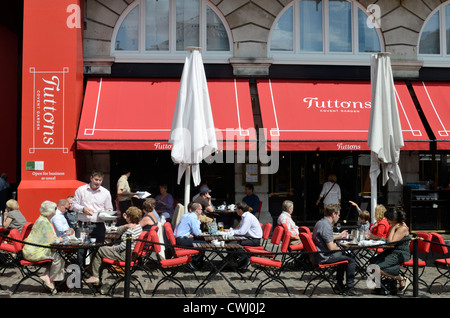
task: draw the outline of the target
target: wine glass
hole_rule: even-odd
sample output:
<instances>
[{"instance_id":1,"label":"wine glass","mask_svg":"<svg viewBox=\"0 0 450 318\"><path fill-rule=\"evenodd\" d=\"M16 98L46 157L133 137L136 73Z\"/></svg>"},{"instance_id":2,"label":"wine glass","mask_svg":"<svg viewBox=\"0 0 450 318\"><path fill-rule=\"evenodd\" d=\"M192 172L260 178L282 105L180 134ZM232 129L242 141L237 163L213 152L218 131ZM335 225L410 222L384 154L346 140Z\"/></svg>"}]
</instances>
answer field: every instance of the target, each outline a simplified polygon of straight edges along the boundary
<instances>
[{"instance_id":1,"label":"wine glass","mask_svg":"<svg viewBox=\"0 0 450 318\"><path fill-rule=\"evenodd\" d=\"M336 228L338 232L340 232L341 226L342 225L338 222L336 225Z\"/></svg>"}]
</instances>

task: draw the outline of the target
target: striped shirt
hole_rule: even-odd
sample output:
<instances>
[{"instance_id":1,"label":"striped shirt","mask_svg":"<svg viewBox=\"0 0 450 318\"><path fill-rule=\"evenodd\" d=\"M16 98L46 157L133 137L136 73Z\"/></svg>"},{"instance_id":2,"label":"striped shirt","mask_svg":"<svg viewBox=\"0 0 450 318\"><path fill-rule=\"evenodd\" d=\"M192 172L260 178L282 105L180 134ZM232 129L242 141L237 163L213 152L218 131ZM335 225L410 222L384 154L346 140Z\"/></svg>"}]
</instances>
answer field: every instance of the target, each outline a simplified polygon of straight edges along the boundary
<instances>
[{"instance_id":1,"label":"striped shirt","mask_svg":"<svg viewBox=\"0 0 450 318\"><path fill-rule=\"evenodd\" d=\"M133 240L132 242L131 249L133 251L135 247L136 243L136 239L138 239L140 234L142 233L142 228L138 223L135 228L128 228L123 232L122 233L121 238L122 242L119 244L114 246L114 250L119 253L125 251L126 249L126 239L128 235L129 234L130 234ZM120 228L119 231L120 233Z\"/></svg>"}]
</instances>

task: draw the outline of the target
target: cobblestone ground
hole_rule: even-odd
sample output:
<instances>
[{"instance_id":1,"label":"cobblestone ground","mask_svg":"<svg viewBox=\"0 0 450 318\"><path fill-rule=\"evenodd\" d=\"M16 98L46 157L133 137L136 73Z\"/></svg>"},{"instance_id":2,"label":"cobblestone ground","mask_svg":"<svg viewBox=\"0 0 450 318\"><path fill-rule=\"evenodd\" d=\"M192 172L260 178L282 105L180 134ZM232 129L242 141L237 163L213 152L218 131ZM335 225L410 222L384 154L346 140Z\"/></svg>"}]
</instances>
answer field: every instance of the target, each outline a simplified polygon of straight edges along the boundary
<instances>
[{"instance_id":1,"label":"cobblestone ground","mask_svg":"<svg viewBox=\"0 0 450 318\"><path fill-rule=\"evenodd\" d=\"M309 293L311 288L304 295L304 290L307 282L311 276L310 273L292 269L284 272L281 277L289 289L290 297L282 286L276 282L272 282L265 286L257 298L255 298L255 291L260 281L266 277L264 273L260 273L255 281L248 279L254 267L250 266L243 274L244 280L236 273L230 270L224 270L224 275L229 279L239 292L238 295L219 274L203 289L196 294L194 292L199 283L190 271L182 271L176 275L183 284L187 292L186 297L180 288L171 282L165 282L152 297L152 292L156 282L163 276L155 270L155 277L151 280L142 272L137 272L136 275L145 290L140 295L132 285L129 293L131 298L141 297L158 299L169 298L192 299L210 299L215 298L238 299L297 298L407 298L413 298L413 285L409 287L405 294L399 295L382 296L373 294L373 290L368 288L365 279L360 280L356 286L361 295L352 297L335 294L327 283L322 283L311 297ZM87 285L83 285L79 288L68 289L63 285L64 290L59 292L55 295L51 295L45 291L41 285L31 279L23 282L16 294L12 293L21 277L19 270L15 269L7 269L0 278L0 297L6 298L111 298L111 295L103 295L99 292L94 295ZM443 280L439 283L434 285L430 294L423 285L419 285L418 298L450 298L450 286L442 287ZM425 268L423 278L428 284L438 275L436 268L431 264ZM114 280L110 274L104 271L103 286L99 291L105 291ZM116 289L113 298L124 298L123 283ZM210 270L196 272L201 281L206 276Z\"/></svg>"}]
</instances>

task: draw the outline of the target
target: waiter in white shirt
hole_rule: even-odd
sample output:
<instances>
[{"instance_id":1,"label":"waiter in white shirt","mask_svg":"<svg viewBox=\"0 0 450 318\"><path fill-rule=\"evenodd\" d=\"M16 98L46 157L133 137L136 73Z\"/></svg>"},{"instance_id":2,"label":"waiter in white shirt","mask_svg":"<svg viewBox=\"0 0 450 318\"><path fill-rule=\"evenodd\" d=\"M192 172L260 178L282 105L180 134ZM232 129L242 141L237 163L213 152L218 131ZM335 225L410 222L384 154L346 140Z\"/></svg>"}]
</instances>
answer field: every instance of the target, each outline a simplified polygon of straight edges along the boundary
<instances>
[{"instance_id":1,"label":"waiter in white shirt","mask_svg":"<svg viewBox=\"0 0 450 318\"><path fill-rule=\"evenodd\" d=\"M101 171L94 170L91 174L90 179L90 183L79 187L76 191L73 200L73 210L78 213L78 222L89 222L92 229L90 236L100 243L104 243L106 228L103 220L98 216L101 211L112 211L113 209L110 191L102 186L104 176Z\"/></svg>"},{"instance_id":2,"label":"waiter in white shirt","mask_svg":"<svg viewBox=\"0 0 450 318\"><path fill-rule=\"evenodd\" d=\"M75 192L73 200L73 210L78 213L78 225L81 229L83 222L88 222L93 231L90 234L91 238L96 238L97 243L103 243L105 239L106 228L103 220L98 217L99 213L103 211L113 210L111 195L108 189L101 186L104 176L101 171L94 170L91 174L90 179L90 183L79 187ZM85 269L85 261L87 253L87 250L83 249L78 249L78 263L82 271Z\"/></svg>"}]
</instances>

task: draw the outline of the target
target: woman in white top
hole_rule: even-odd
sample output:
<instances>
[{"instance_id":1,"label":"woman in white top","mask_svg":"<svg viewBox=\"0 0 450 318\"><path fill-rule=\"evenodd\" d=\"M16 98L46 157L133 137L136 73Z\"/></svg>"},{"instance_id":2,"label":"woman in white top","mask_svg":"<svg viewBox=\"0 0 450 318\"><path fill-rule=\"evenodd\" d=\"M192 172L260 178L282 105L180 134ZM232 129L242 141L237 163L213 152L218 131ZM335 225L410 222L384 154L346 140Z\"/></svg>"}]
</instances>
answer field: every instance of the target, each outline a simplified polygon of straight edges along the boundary
<instances>
[{"instance_id":1,"label":"woman in white top","mask_svg":"<svg viewBox=\"0 0 450 318\"><path fill-rule=\"evenodd\" d=\"M319 204L322 198L324 198L324 206L325 206L329 204L340 204L341 202L341 191L339 186L337 183L337 178L335 174L330 174L328 177L328 181L323 184L322 190L317 201L316 200L316 205L320 205Z\"/></svg>"}]
</instances>

